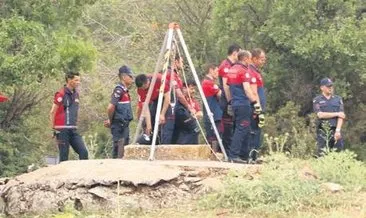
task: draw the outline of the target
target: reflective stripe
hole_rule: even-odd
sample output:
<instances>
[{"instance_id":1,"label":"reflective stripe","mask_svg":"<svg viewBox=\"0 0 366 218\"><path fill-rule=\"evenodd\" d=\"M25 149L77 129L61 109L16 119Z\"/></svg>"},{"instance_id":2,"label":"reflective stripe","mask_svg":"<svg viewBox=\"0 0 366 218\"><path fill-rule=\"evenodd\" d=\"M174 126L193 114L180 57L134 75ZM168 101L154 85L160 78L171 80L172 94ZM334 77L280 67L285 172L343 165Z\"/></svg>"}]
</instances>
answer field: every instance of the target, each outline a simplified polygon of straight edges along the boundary
<instances>
[{"instance_id":1,"label":"reflective stripe","mask_svg":"<svg viewBox=\"0 0 366 218\"><path fill-rule=\"evenodd\" d=\"M56 125L58 126L54 126L54 129L64 129L64 128L68 129L77 128L77 126L66 126L64 125L60 126Z\"/></svg>"},{"instance_id":2,"label":"reflective stripe","mask_svg":"<svg viewBox=\"0 0 366 218\"><path fill-rule=\"evenodd\" d=\"M118 104L129 104L131 102L129 101L120 101L122 102L118 102Z\"/></svg>"}]
</instances>

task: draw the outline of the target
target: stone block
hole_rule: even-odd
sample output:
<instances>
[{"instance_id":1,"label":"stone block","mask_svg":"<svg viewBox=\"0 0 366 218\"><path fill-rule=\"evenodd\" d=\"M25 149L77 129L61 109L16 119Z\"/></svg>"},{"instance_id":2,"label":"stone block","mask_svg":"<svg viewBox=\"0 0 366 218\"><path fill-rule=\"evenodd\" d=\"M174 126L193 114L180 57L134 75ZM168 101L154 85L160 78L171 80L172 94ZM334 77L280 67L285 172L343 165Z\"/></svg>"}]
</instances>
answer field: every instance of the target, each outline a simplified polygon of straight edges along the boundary
<instances>
[{"instance_id":1,"label":"stone block","mask_svg":"<svg viewBox=\"0 0 366 218\"><path fill-rule=\"evenodd\" d=\"M211 160L211 151L208 145L202 144L197 145L157 145L155 151L155 160ZM124 159L148 160L150 153L150 145L129 145L125 147L125 154Z\"/></svg>"}]
</instances>

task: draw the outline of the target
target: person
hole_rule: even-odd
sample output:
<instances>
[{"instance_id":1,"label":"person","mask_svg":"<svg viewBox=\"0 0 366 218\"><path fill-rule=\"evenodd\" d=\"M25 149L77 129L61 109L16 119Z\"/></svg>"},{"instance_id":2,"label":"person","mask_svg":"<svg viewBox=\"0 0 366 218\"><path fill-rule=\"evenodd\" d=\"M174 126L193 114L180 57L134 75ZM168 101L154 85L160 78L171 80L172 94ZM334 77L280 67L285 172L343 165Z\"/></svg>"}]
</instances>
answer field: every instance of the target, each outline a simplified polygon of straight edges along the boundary
<instances>
[{"instance_id":1,"label":"person","mask_svg":"<svg viewBox=\"0 0 366 218\"><path fill-rule=\"evenodd\" d=\"M177 144L198 144L199 132L200 130L196 120L202 117L202 113L200 108L200 104L198 102L195 98L196 85L194 81L188 81L187 84L183 83L183 87L182 92L186 99L190 107L192 107L195 111L194 115L182 104L178 102L175 110L176 118L174 135L173 137Z\"/></svg>"},{"instance_id":2,"label":"person","mask_svg":"<svg viewBox=\"0 0 366 218\"><path fill-rule=\"evenodd\" d=\"M261 129L264 125L265 120L264 115L266 108L266 98L263 78L260 70L266 62L266 54L261 48L256 48L251 51L252 58L251 59L251 64L249 64L249 70L253 75L256 79L256 83L251 85L253 92L256 97L256 101L260 103L260 108L261 110L259 114L253 114L251 123L250 146L250 158L252 161L256 161L258 157L258 151L261 146Z\"/></svg>"},{"instance_id":3,"label":"person","mask_svg":"<svg viewBox=\"0 0 366 218\"><path fill-rule=\"evenodd\" d=\"M232 162L237 163L246 163L249 157L249 138L252 109L251 104L256 106L253 108L257 108L258 104L255 100L256 99L251 88L250 84L256 83L256 79L248 71L248 65L250 62L251 55L249 51L242 50L238 54L238 62L230 69L226 75L227 80L227 84L229 85L232 98L232 107L235 120L234 122L235 124L233 137L232 142L230 146L229 153L229 158Z\"/></svg>"},{"instance_id":4,"label":"person","mask_svg":"<svg viewBox=\"0 0 366 218\"><path fill-rule=\"evenodd\" d=\"M50 111L50 119L54 133L54 137L56 138L59 151L59 162L67 161L69 157L69 150L70 144L73 149L79 156L79 159L82 160L88 159L88 152L86 148L85 144L82 138L77 131L77 126L79 106L79 93L77 89L80 84L80 74L77 72L70 72L72 71L66 73L65 78L66 84L60 90L55 93L52 107Z\"/></svg>"},{"instance_id":5,"label":"person","mask_svg":"<svg viewBox=\"0 0 366 218\"><path fill-rule=\"evenodd\" d=\"M233 127L234 129L231 105L231 99L232 99L229 86L227 84L227 80L225 76L231 67L237 62L238 58L238 53L241 49L240 45L234 44L229 46L227 54L227 58L221 62L218 69L219 75L219 82L220 88L222 92L220 102L221 108L223 111L222 119L221 120L222 124L222 128L221 128L223 144L226 150L228 151L230 146L233 133ZM229 107L229 112L228 110Z\"/></svg>"},{"instance_id":6,"label":"person","mask_svg":"<svg viewBox=\"0 0 366 218\"><path fill-rule=\"evenodd\" d=\"M219 131L223 112L220 106L219 100L221 96L222 92L218 86L215 82L218 77L218 67L214 64L206 64L204 68L205 68L206 75L202 82L202 88L208 104L210 110L213 115L213 119L215 123L217 129ZM206 110L204 110L204 124L206 132L206 137L214 152L220 151L219 144L218 140L216 136Z\"/></svg>"},{"instance_id":7,"label":"person","mask_svg":"<svg viewBox=\"0 0 366 218\"><path fill-rule=\"evenodd\" d=\"M144 131L145 137L141 137L137 140L139 144L151 144L151 134L155 125L155 115L157 111L157 107L160 88L162 83L162 77L161 73L157 73L155 82L150 99L149 104L149 110L145 111L144 115L145 117L145 127ZM146 101L147 94L153 77L152 75L141 74L135 77L135 82L139 98L138 99L138 109L137 113L138 117L140 117L144 102ZM169 91L168 86L164 85L164 93L167 93Z\"/></svg>"},{"instance_id":8,"label":"person","mask_svg":"<svg viewBox=\"0 0 366 218\"><path fill-rule=\"evenodd\" d=\"M159 121L161 125L161 144L176 144L175 138L176 139L174 131L176 131L175 127L175 123L176 119L174 112L177 103L176 99L193 115L196 111L188 103L182 92L183 83L180 77L179 71L183 69L183 58L176 54L174 59L174 63L171 69L168 70L166 77L166 84L169 88L170 91L165 94L164 97L163 105L161 110L160 117Z\"/></svg>"},{"instance_id":9,"label":"person","mask_svg":"<svg viewBox=\"0 0 366 218\"><path fill-rule=\"evenodd\" d=\"M325 149L335 149L336 151L340 151L344 149L344 143L343 138L341 133L341 129L345 118L344 107L343 102L341 97L333 94L334 90L333 83L331 79L327 78L323 78L320 82L321 95L316 96L313 100L313 109L317 116L317 149L316 154L318 157L324 154Z\"/></svg>"},{"instance_id":10,"label":"person","mask_svg":"<svg viewBox=\"0 0 366 218\"><path fill-rule=\"evenodd\" d=\"M113 143L112 152L112 158L123 158L124 154L124 146L129 144L129 123L133 118L133 114L131 106L131 99L128 88L133 84L134 80L132 70L128 66L124 65L119 69L118 75L120 82L117 84L112 93L110 102L107 108L108 120L104 123L105 127L111 128L112 139Z\"/></svg>"}]
</instances>

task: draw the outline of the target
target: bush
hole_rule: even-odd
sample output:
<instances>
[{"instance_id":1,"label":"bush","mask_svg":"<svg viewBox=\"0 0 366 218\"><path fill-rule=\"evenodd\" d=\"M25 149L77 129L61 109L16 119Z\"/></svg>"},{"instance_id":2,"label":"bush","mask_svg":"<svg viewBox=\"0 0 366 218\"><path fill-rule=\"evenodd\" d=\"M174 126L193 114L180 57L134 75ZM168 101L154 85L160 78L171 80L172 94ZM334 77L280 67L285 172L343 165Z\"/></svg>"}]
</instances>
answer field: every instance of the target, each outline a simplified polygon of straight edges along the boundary
<instances>
[{"instance_id":1,"label":"bush","mask_svg":"<svg viewBox=\"0 0 366 218\"><path fill-rule=\"evenodd\" d=\"M305 158L311 157L314 153L316 147L315 134L314 129L315 131L315 117L311 115L307 117L300 117L299 115L300 107L296 105L292 102L288 102L287 104L276 113L268 116L266 119L266 125L264 129L264 152L268 152L270 153L274 151L285 152L289 152L292 157Z\"/></svg>"},{"instance_id":2,"label":"bush","mask_svg":"<svg viewBox=\"0 0 366 218\"><path fill-rule=\"evenodd\" d=\"M336 153L338 152L328 152L325 156L318 159L312 161L312 165L313 169L317 172L321 180L328 182L338 183L344 186L347 190L356 189L366 189L366 167L364 163L356 160L356 154L353 152L346 150L347 151Z\"/></svg>"}]
</instances>

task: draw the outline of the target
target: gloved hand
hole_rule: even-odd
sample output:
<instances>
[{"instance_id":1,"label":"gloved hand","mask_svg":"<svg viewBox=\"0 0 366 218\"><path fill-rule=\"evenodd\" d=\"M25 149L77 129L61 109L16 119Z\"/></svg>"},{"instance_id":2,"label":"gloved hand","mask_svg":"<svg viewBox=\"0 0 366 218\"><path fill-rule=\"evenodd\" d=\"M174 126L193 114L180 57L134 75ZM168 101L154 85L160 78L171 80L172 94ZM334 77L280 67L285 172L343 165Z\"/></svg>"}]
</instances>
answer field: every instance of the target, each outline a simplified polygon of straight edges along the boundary
<instances>
[{"instance_id":1,"label":"gloved hand","mask_svg":"<svg viewBox=\"0 0 366 218\"><path fill-rule=\"evenodd\" d=\"M227 105L227 113L229 116L233 116L234 114L231 103L231 101L229 101Z\"/></svg>"},{"instance_id":2,"label":"gloved hand","mask_svg":"<svg viewBox=\"0 0 366 218\"><path fill-rule=\"evenodd\" d=\"M260 103L256 102L253 104L254 110L254 114L259 114L263 111L262 110Z\"/></svg>"},{"instance_id":3,"label":"gloved hand","mask_svg":"<svg viewBox=\"0 0 366 218\"><path fill-rule=\"evenodd\" d=\"M258 126L259 128L263 128L265 124L265 118L264 114L259 114L258 117Z\"/></svg>"}]
</instances>

